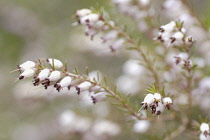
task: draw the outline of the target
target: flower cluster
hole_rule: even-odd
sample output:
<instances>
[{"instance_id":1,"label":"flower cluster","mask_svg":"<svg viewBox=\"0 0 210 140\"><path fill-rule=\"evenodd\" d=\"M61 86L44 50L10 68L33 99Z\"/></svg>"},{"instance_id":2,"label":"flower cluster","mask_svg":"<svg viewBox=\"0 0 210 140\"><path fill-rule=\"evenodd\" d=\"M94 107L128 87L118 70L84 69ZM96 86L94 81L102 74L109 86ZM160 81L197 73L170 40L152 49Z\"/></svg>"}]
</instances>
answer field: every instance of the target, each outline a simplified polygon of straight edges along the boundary
<instances>
[{"instance_id":1,"label":"flower cluster","mask_svg":"<svg viewBox=\"0 0 210 140\"><path fill-rule=\"evenodd\" d=\"M200 136L200 140L209 140L210 138L210 128L208 123L204 123L204 121L200 126L200 130L201 132Z\"/></svg>"},{"instance_id":2,"label":"flower cluster","mask_svg":"<svg viewBox=\"0 0 210 140\"><path fill-rule=\"evenodd\" d=\"M144 109L148 109L146 108L150 107L153 115L154 114L160 115L164 110L166 107L169 111L171 104L172 106L172 99L169 97L164 97L162 100L162 97L160 93L156 93L152 94L150 93L146 95L143 102L141 104Z\"/></svg>"},{"instance_id":3,"label":"flower cluster","mask_svg":"<svg viewBox=\"0 0 210 140\"><path fill-rule=\"evenodd\" d=\"M102 35L101 39L103 43L108 43L111 50L114 51L119 49L125 45L126 40L124 36L122 35L121 31L118 30L114 22L112 21L108 21L104 18L102 14L92 12L90 9L80 9L82 10L77 10L76 15L78 19L78 21L72 25L76 25L80 24L85 25L85 33L86 35L91 37L91 39L93 39L95 35L100 33Z\"/></svg>"},{"instance_id":4,"label":"flower cluster","mask_svg":"<svg viewBox=\"0 0 210 140\"><path fill-rule=\"evenodd\" d=\"M171 46L186 47L186 49L190 49L189 48L193 43L194 41L192 37L191 36L187 36L186 31L186 30L183 26L183 22L177 22L171 21L171 22L165 25L163 25L159 28L158 37L155 39L159 40L165 44L163 45Z\"/></svg>"},{"instance_id":5,"label":"flower cluster","mask_svg":"<svg viewBox=\"0 0 210 140\"><path fill-rule=\"evenodd\" d=\"M89 91L89 95L93 102L94 103L105 100L107 94L104 89L98 83L96 79L97 78L91 78L87 76L81 76L77 74L69 73L66 69L61 61L56 59L48 58L50 59L43 60L39 60L34 62L32 61L28 61L20 65L18 65L18 69L20 72L19 80L26 79L24 78L30 77L34 77L33 84L34 86L43 85L46 89L50 86L54 87L58 92L65 89L70 90L73 86L76 90L78 95L82 92L85 91ZM46 67L48 64L51 68Z\"/></svg>"},{"instance_id":6,"label":"flower cluster","mask_svg":"<svg viewBox=\"0 0 210 140\"><path fill-rule=\"evenodd\" d=\"M119 11L120 12L131 17L137 22L138 26L138 27L142 32L146 31L149 27L147 22L148 18L150 18L154 16L154 9L150 7L150 0L113 0L113 2L117 7Z\"/></svg>"}]
</instances>

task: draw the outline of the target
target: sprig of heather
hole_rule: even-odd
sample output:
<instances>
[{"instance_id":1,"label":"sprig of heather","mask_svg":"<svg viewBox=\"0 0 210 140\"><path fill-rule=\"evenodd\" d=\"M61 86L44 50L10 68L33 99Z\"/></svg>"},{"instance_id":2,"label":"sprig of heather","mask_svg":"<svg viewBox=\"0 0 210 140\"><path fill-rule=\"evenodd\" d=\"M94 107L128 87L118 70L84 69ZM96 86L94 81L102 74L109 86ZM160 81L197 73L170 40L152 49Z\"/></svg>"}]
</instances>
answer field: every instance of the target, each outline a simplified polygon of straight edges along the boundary
<instances>
[{"instance_id":1,"label":"sprig of heather","mask_svg":"<svg viewBox=\"0 0 210 140\"><path fill-rule=\"evenodd\" d=\"M171 106L172 106L173 102L171 98L172 97L166 96L165 89L165 87L162 88L162 90L159 90L159 88L156 84L156 83L149 85L147 89L146 90L148 93L145 97L141 104L142 106L139 110L140 112L142 108L145 110L147 110L149 107L151 111L151 114L155 114L159 116L161 114L162 114L165 109L166 109L170 110Z\"/></svg>"},{"instance_id":2,"label":"sprig of heather","mask_svg":"<svg viewBox=\"0 0 210 140\"><path fill-rule=\"evenodd\" d=\"M158 74L152 60L149 59L148 55L144 52L140 46L141 45L137 42L128 34L122 29L118 26L112 21L108 20L99 12L94 12L89 9L82 9L76 11L77 22L72 25L81 25L79 24L85 25L85 34L93 39L95 35L100 33L102 35L101 39L103 43L107 43L107 42L111 43L110 48L112 52L113 52L122 48L127 48L127 49L136 51L141 55L142 59L143 59L141 63L144 63L146 68L151 72L157 84L160 85L160 82Z\"/></svg>"},{"instance_id":3,"label":"sprig of heather","mask_svg":"<svg viewBox=\"0 0 210 140\"><path fill-rule=\"evenodd\" d=\"M99 77L96 77L92 78L88 76L88 70L86 75L80 75L77 69L72 73L68 72L67 67L63 65L63 63L59 60L51 58L47 59L41 59L34 61L27 61L20 65L18 65L18 70L20 71L20 75L18 79L20 80L32 77L34 78L33 83L34 86L42 85L46 90L49 86L55 87L53 88L59 92L65 89L69 90L74 87L76 90L79 96L81 92L85 91L89 91L89 95L91 98L94 104L98 102L103 101L108 97L111 97L120 102L121 107L127 110L126 112L131 115L140 120L141 118L139 114L130 106L128 98L124 98L117 90L113 91L109 89L106 78L104 78L104 83L105 81L106 86L103 86L99 81Z\"/></svg>"}]
</instances>

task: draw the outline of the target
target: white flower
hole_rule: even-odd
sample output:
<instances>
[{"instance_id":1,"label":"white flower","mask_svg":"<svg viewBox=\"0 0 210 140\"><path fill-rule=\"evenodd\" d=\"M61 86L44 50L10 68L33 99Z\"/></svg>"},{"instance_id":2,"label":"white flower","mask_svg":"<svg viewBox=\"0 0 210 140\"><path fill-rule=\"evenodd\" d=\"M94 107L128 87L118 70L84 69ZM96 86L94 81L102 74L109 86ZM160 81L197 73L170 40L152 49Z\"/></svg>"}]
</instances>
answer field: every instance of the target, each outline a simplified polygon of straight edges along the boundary
<instances>
[{"instance_id":1,"label":"white flower","mask_svg":"<svg viewBox=\"0 0 210 140\"><path fill-rule=\"evenodd\" d=\"M35 73L35 69L27 69L22 73L20 74L19 79L19 80L23 79L27 77L32 77Z\"/></svg>"},{"instance_id":2,"label":"white flower","mask_svg":"<svg viewBox=\"0 0 210 140\"><path fill-rule=\"evenodd\" d=\"M121 130L119 126L119 125L116 124L112 122L105 120L100 121L96 122L92 129L92 132L97 136L101 136L106 135L111 136L115 136L119 134Z\"/></svg>"},{"instance_id":3,"label":"white flower","mask_svg":"<svg viewBox=\"0 0 210 140\"><path fill-rule=\"evenodd\" d=\"M83 17L80 18L80 22L81 24L85 24L93 22L97 22L95 21L99 20L100 16L99 14L90 14L88 15L87 15Z\"/></svg>"},{"instance_id":4,"label":"white flower","mask_svg":"<svg viewBox=\"0 0 210 140\"><path fill-rule=\"evenodd\" d=\"M167 24L160 27L160 31L165 32L171 32L175 29L176 25L177 24L173 21L171 21L171 22Z\"/></svg>"},{"instance_id":5,"label":"white flower","mask_svg":"<svg viewBox=\"0 0 210 140\"><path fill-rule=\"evenodd\" d=\"M22 63L24 64L18 65L18 69L21 71L25 71L27 69L31 69L35 67L36 63L32 61L25 61L27 62Z\"/></svg>"},{"instance_id":6,"label":"white flower","mask_svg":"<svg viewBox=\"0 0 210 140\"><path fill-rule=\"evenodd\" d=\"M209 132L209 128L210 130L209 126L210 125L206 123L202 123L200 126L200 131L203 133L207 132L208 134Z\"/></svg>"},{"instance_id":7,"label":"white flower","mask_svg":"<svg viewBox=\"0 0 210 140\"><path fill-rule=\"evenodd\" d=\"M94 104L98 102L106 100L107 96L106 97L107 93L105 92L98 92L100 93L93 94L91 97Z\"/></svg>"},{"instance_id":8,"label":"white flower","mask_svg":"<svg viewBox=\"0 0 210 140\"><path fill-rule=\"evenodd\" d=\"M50 70L46 68L46 69L41 70L41 71L37 77L39 80L40 81L44 80L49 76L50 72Z\"/></svg>"},{"instance_id":9,"label":"white flower","mask_svg":"<svg viewBox=\"0 0 210 140\"><path fill-rule=\"evenodd\" d=\"M210 140L210 136L208 135L204 135L202 132L199 137L200 139L201 140Z\"/></svg>"},{"instance_id":10,"label":"white flower","mask_svg":"<svg viewBox=\"0 0 210 140\"><path fill-rule=\"evenodd\" d=\"M57 69L59 69L63 67L63 63L59 60L51 58L47 59L47 61L51 66L55 65L53 66Z\"/></svg>"},{"instance_id":11,"label":"white flower","mask_svg":"<svg viewBox=\"0 0 210 140\"><path fill-rule=\"evenodd\" d=\"M171 43L177 43L174 45L179 45L183 43L182 38L183 40L184 34L181 32L176 32L171 38Z\"/></svg>"},{"instance_id":12,"label":"white flower","mask_svg":"<svg viewBox=\"0 0 210 140\"><path fill-rule=\"evenodd\" d=\"M161 94L157 93L154 93L154 98L156 102L159 102L161 99Z\"/></svg>"},{"instance_id":13,"label":"white flower","mask_svg":"<svg viewBox=\"0 0 210 140\"><path fill-rule=\"evenodd\" d=\"M158 102L158 104L156 108L156 112L154 112L158 115L160 115L164 110L164 105L160 102Z\"/></svg>"},{"instance_id":14,"label":"white flower","mask_svg":"<svg viewBox=\"0 0 210 140\"><path fill-rule=\"evenodd\" d=\"M165 107L169 110L170 108L171 103L172 105L172 99L170 97L167 97L163 98L163 103Z\"/></svg>"},{"instance_id":15,"label":"white flower","mask_svg":"<svg viewBox=\"0 0 210 140\"><path fill-rule=\"evenodd\" d=\"M61 72L59 71L53 71L48 78L50 82L51 81L58 81L61 77Z\"/></svg>"},{"instance_id":16,"label":"white flower","mask_svg":"<svg viewBox=\"0 0 210 140\"><path fill-rule=\"evenodd\" d=\"M126 61L124 65L123 66L123 72L129 75L136 76L141 75L144 71L145 70L143 66L141 65L140 64L138 60L131 59L127 61Z\"/></svg>"},{"instance_id":17,"label":"white flower","mask_svg":"<svg viewBox=\"0 0 210 140\"><path fill-rule=\"evenodd\" d=\"M81 91L89 90L89 89L92 85L90 82L86 81L82 83L77 86L76 85L77 92L79 95Z\"/></svg>"},{"instance_id":18,"label":"white flower","mask_svg":"<svg viewBox=\"0 0 210 140\"><path fill-rule=\"evenodd\" d=\"M76 13L77 16L80 17L81 17L91 14L93 12L89 9L80 9L82 10L77 10Z\"/></svg>"},{"instance_id":19,"label":"white flower","mask_svg":"<svg viewBox=\"0 0 210 140\"><path fill-rule=\"evenodd\" d=\"M110 31L103 36L102 38L103 42L106 42L108 40L112 40L116 38L117 38L118 35L118 31L117 30L113 30L111 31Z\"/></svg>"},{"instance_id":20,"label":"white flower","mask_svg":"<svg viewBox=\"0 0 210 140\"><path fill-rule=\"evenodd\" d=\"M122 47L126 40L123 38L119 38L121 39L117 39L110 47L112 51L114 51L120 49Z\"/></svg>"},{"instance_id":21,"label":"white flower","mask_svg":"<svg viewBox=\"0 0 210 140\"><path fill-rule=\"evenodd\" d=\"M136 121L133 127L133 131L137 133L142 133L146 132L149 128L150 126L150 122L147 120L139 120L137 121Z\"/></svg>"},{"instance_id":22,"label":"white flower","mask_svg":"<svg viewBox=\"0 0 210 140\"><path fill-rule=\"evenodd\" d=\"M164 105L171 104L172 104L172 101L170 97L167 97L163 98L163 101Z\"/></svg>"},{"instance_id":23,"label":"white flower","mask_svg":"<svg viewBox=\"0 0 210 140\"><path fill-rule=\"evenodd\" d=\"M141 104L143 105L144 109L147 109L148 106L154 102L154 95L150 93L146 95L143 102Z\"/></svg>"},{"instance_id":24,"label":"white flower","mask_svg":"<svg viewBox=\"0 0 210 140\"><path fill-rule=\"evenodd\" d=\"M70 86L72 79L70 76L67 76L63 78L60 82L61 83L57 83L56 85L58 92L60 89L61 88L68 87L70 90Z\"/></svg>"}]
</instances>

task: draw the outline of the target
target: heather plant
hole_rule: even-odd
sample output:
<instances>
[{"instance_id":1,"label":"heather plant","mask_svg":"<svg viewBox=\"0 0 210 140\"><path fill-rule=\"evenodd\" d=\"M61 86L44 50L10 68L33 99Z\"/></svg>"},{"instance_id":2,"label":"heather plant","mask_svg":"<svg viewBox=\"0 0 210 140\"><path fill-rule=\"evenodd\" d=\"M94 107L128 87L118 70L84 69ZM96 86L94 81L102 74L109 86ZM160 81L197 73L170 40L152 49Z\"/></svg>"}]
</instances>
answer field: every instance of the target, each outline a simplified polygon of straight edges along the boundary
<instances>
[{"instance_id":1,"label":"heather plant","mask_svg":"<svg viewBox=\"0 0 210 140\"><path fill-rule=\"evenodd\" d=\"M144 0L113 0L112 2L120 14L130 17L132 21L136 24L136 28L143 36L140 37L129 31L129 24L127 27L123 26L114 19L102 8L78 9L75 14L71 24L75 28L82 27L84 35L93 42L100 42L104 47L93 51L107 52L111 55L128 55L127 60L123 66L123 74L118 77L115 83L109 75L105 76L99 71L89 71L90 68L86 68L84 73L79 72L77 66L73 69L69 70L68 63L54 58L38 58L35 60L27 60L18 66L17 69L20 73L18 80L32 79L33 86L44 89L49 93L48 96L55 96L57 98L63 94L67 96L82 96L91 104L97 106L103 102L111 103L113 108L121 110L126 124L132 126L127 130L127 133L147 134L145 139L182 139L182 135L189 139L210 140L209 120L209 105L207 99L210 88L209 68L209 32L200 20L191 9L186 0L167 0L160 3L156 1ZM84 116L79 115L70 110L66 110L60 113L57 121L58 129L67 139L71 139L71 135L78 134L85 140L94 139L109 139L122 133L123 127L111 121L104 119L95 120L92 122ZM152 47L145 47L147 40ZM161 24L157 22L157 17L162 19ZM35 98L30 95L26 98ZM80 99L73 99L79 102Z\"/></svg>"}]
</instances>

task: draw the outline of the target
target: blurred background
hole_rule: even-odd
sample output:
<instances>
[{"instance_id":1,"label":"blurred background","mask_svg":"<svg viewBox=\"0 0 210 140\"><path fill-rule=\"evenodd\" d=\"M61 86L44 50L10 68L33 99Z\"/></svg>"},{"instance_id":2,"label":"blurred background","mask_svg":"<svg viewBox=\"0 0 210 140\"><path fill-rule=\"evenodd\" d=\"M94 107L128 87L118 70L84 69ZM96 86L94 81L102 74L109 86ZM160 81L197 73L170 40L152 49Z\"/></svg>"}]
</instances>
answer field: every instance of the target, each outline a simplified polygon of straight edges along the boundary
<instances>
[{"instance_id":1,"label":"blurred background","mask_svg":"<svg viewBox=\"0 0 210 140\"><path fill-rule=\"evenodd\" d=\"M121 54L115 54L105 51L106 46L101 44L97 37L92 41L85 36L81 27L75 27L70 25L75 22L74 15L77 9L96 7L103 7L116 22L129 26L129 31L136 35L136 38L145 37L137 30L135 25L130 18L119 14L111 1L107 0L18 0L0 0L0 89L1 93L0 104L0 140L58 140L82 139L86 140L103 139L118 139L122 140L133 139L159 139L150 134L161 135L153 130L159 128L149 127L148 122L141 122L145 127L142 131L139 127L137 134L133 129L133 122L128 122L129 118L122 112L115 107L111 105L110 101L105 102L94 105L91 104L92 101L83 95L80 96L67 94L59 95L49 90L45 91L38 87L34 88L31 83L31 79L22 81L17 81L18 73L10 73L17 65L29 60L34 60L38 58L55 58L68 63L69 72L73 70L75 66L79 69L80 73L84 73L87 66L91 72L98 70L104 75L108 75L111 83L113 83L124 73L125 73L130 61L124 64L131 55L125 52ZM207 28L210 27L210 11L208 7L210 4L209 0L190 0L190 4L195 12L201 19ZM139 79L139 83L134 87L140 87L130 92L138 93L131 97L132 101L140 103L144 96L144 87L149 83ZM146 40L144 45L149 46L152 44ZM139 66L136 70L144 71L143 67ZM69 123L73 128L67 127ZM157 22L158 28L161 22ZM184 139L181 136L176 139ZM186 138L193 139L187 135ZM143 133L146 129L148 133ZM61 129L60 124L64 126Z\"/></svg>"}]
</instances>

